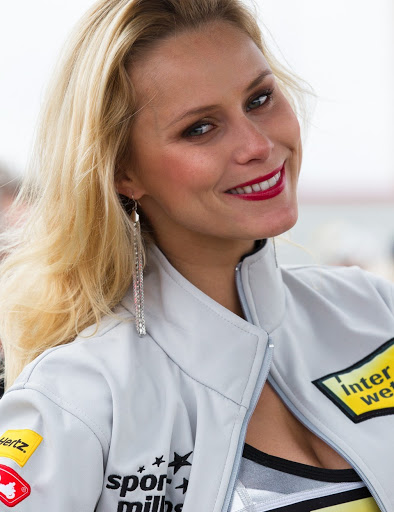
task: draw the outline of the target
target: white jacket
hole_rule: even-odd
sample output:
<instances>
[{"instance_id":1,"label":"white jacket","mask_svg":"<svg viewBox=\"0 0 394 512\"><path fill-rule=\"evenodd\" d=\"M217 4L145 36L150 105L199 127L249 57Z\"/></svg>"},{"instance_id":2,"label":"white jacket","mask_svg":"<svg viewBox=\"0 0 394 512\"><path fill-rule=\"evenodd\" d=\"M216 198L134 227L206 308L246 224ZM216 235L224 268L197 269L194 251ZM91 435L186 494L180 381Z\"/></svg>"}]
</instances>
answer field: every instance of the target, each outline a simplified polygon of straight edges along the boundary
<instances>
[{"instance_id":1,"label":"white jacket","mask_svg":"<svg viewBox=\"0 0 394 512\"><path fill-rule=\"evenodd\" d=\"M243 260L236 269L237 288L248 322L225 309L188 282L170 264L156 246L151 249L145 280L146 337L138 338L133 323L132 294L128 294L116 310L118 318L104 318L97 332L91 327L70 344L47 351L28 366L0 402L0 511L14 505L17 512L181 512L228 512L239 466L247 425L267 376L286 404L301 421L348 460L368 486L382 512L394 511L393 461L394 457L394 322L393 285L355 268L333 268L314 266L276 268L271 242Z\"/></svg>"}]
</instances>

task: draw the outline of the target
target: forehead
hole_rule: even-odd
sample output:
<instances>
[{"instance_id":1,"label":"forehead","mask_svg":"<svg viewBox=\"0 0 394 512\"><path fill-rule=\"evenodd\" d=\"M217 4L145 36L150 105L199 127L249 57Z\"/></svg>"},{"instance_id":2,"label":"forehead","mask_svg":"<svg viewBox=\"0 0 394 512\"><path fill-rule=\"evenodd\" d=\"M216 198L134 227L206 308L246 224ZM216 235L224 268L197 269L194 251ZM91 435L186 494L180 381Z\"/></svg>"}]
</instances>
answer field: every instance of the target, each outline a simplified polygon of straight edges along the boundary
<instances>
[{"instance_id":1,"label":"forehead","mask_svg":"<svg viewBox=\"0 0 394 512\"><path fill-rule=\"evenodd\" d=\"M203 104L216 103L228 93L241 92L260 73L270 67L259 49L246 33L225 22L212 22L198 29L181 33L164 40L130 68L131 79L136 91L138 108L142 108L141 112L154 109L156 116L162 117L179 112L183 108L194 108Z\"/></svg>"}]
</instances>

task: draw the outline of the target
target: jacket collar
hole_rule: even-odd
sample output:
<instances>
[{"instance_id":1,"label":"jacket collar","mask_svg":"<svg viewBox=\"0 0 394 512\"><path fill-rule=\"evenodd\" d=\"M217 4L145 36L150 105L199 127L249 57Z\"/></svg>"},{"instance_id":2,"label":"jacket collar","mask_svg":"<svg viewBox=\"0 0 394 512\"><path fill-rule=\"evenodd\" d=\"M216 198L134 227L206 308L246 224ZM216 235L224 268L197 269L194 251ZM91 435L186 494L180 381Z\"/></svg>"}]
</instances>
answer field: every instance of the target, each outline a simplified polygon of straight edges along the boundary
<instances>
[{"instance_id":1,"label":"jacket collar","mask_svg":"<svg viewBox=\"0 0 394 512\"><path fill-rule=\"evenodd\" d=\"M248 406L264 356L269 333L279 325L284 313L284 290L280 271L276 266L272 242L267 242L261 249L244 258L240 267L243 293L247 303L253 323L247 322L213 300L185 279L169 262L161 251L154 244L149 248L144 281L147 336L151 337L184 372L194 379L239 404ZM133 311L132 293L129 293L122 302L127 309ZM141 338L141 343L146 342L145 338Z\"/></svg>"},{"instance_id":2,"label":"jacket collar","mask_svg":"<svg viewBox=\"0 0 394 512\"><path fill-rule=\"evenodd\" d=\"M276 259L275 248L271 240L267 240L263 247L244 258L240 269L243 289L250 314L250 319L253 324L260 327L269 334L273 332L281 323L285 313L285 288L282 279L282 274Z\"/></svg>"}]
</instances>

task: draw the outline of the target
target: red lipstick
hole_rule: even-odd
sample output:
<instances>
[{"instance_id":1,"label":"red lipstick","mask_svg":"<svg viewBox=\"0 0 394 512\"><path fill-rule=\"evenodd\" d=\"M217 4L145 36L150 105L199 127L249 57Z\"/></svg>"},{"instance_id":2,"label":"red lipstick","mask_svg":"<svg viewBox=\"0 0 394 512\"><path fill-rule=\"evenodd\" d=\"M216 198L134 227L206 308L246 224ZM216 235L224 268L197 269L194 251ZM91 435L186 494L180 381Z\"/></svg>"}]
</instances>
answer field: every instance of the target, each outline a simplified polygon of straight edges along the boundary
<instances>
[{"instance_id":1,"label":"red lipstick","mask_svg":"<svg viewBox=\"0 0 394 512\"><path fill-rule=\"evenodd\" d=\"M234 187L231 188L235 189L236 188L250 186L254 184L269 180L271 178L277 174L284 169L284 164L282 164L282 165L268 174L257 178L248 182L243 183L238 185Z\"/></svg>"},{"instance_id":2,"label":"red lipstick","mask_svg":"<svg viewBox=\"0 0 394 512\"><path fill-rule=\"evenodd\" d=\"M244 183L232 188L231 190L238 188L242 188L266 181L270 179L276 175L280 172L280 177L276 184L266 190L257 191L253 191L249 193L230 193L228 190L227 193L231 195L231 197L252 201L257 201L269 199L274 197L280 194L284 190L285 186L285 162L283 165L266 175Z\"/></svg>"}]
</instances>

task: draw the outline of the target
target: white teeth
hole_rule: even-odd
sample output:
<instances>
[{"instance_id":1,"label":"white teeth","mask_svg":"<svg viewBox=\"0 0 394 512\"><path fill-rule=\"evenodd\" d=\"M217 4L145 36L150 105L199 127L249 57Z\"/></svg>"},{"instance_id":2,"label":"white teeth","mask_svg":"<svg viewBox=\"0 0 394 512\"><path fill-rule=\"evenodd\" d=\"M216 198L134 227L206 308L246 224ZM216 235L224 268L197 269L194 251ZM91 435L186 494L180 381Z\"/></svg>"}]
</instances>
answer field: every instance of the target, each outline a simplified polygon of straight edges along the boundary
<instances>
[{"instance_id":1,"label":"white teeth","mask_svg":"<svg viewBox=\"0 0 394 512\"><path fill-rule=\"evenodd\" d=\"M234 189L227 191L232 194L248 194L254 192L264 191L274 186L279 180L281 176L281 170L276 175L269 179L252 185L253 186L238 187Z\"/></svg>"}]
</instances>

